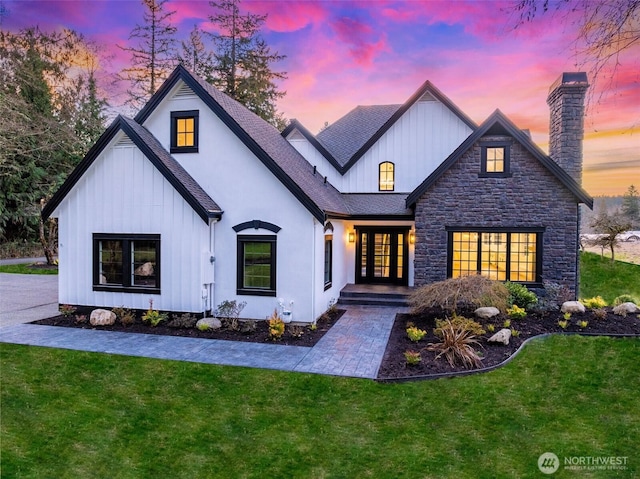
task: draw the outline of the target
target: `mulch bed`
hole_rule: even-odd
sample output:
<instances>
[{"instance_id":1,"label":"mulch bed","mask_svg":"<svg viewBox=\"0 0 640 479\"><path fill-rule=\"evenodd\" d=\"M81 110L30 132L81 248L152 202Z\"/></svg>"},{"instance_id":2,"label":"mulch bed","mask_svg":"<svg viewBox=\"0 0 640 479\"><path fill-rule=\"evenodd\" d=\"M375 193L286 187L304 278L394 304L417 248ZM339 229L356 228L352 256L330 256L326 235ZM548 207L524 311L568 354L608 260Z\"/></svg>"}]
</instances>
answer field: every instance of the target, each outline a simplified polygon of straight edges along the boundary
<instances>
[{"instance_id":1,"label":"mulch bed","mask_svg":"<svg viewBox=\"0 0 640 479\"><path fill-rule=\"evenodd\" d=\"M486 340L502 328L505 316L480 321L484 328L490 323L495 325L495 333L487 333L479 338L482 346L479 350L483 356L482 367L487 368L496 366L510 358L527 339L539 335L551 333L576 333L590 335L633 335L640 336L640 319L638 314L630 314L625 317L614 315L607 307L607 318L597 319L590 310L583 314L573 314L566 329L560 327L557 322L563 319L563 315L558 311L530 314L525 319L511 319L511 327L521 332L518 337L511 337L509 345L489 344ZM378 379L389 380L416 378L425 376L452 375L469 371L463 367L451 367L446 359L442 357L436 360L436 352L426 350L427 344L441 341L433 333L436 318L445 318L443 311L434 309L423 315L398 314L396 318L379 372ZM427 335L417 343L410 342L406 332L407 322L412 322L417 327L427 331ZM406 350L420 351L422 360L418 365L407 365L404 355ZM586 328L580 328L576 323L583 320L588 321ZM473 313L467 312L464 316L473 318Z\"/></svg>"},{"instance_id":2,"label":"mulch bed","mask_svg":"<svg viewBox=\"0 0 640 479\"><path fill-rule=\"evenodd\" d=\"M68 317L62 315L33 322L33 324L111 331L199 338L288 345L311 347L315 345L346 311L336 309L325 313L317 320L317 328L313 330L307 326L302 326L302 333L299 337L292 335L292 329L289 325L285 325L285 334L278 340L272 340L269 335L267 320L259 320L255 321L256 329L251 332L234 331L225 327L216 330L202 331L195 328L174 328L162 323L154 327L142 321L140 314L137 315L134 324L124 326L118 321L113 326L93 326L89 324L88 315L84 322L78 322L74 313Z\"/></svg>"}]
</instances>

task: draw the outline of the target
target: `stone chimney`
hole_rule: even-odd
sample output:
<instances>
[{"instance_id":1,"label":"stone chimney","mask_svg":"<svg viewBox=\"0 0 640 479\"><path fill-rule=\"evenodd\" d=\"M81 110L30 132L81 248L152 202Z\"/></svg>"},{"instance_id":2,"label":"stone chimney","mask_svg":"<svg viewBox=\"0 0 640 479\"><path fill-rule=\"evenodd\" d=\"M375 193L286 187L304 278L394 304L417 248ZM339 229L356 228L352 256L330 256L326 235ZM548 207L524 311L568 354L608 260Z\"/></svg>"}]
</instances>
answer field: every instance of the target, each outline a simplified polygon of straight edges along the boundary
<instances>
[{"instance_id":1,"label":"stone chimney","mask_svg":"<svg viewBox=\"0 0 640 479\"><path fill-rule=\"evenodd\" d=\"M570 72L562 74L550 87L547 102L550 108L550 135L549 156L581 185L582 181L582 164L583 160L582 147L584 132L584 101L588 85L586 72Z\"/></svg>"}]
</instances>

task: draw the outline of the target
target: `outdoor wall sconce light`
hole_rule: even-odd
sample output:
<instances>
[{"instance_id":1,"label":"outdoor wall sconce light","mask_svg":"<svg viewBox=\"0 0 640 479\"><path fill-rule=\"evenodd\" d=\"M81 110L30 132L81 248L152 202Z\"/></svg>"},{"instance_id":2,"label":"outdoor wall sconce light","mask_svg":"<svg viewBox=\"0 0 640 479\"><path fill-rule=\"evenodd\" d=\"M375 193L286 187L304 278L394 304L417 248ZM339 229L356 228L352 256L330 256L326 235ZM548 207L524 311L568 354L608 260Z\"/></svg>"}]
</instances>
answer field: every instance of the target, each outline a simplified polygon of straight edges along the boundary
<instances>
[{"instance_id":1,"label":"outdoor wall sconce light","mask_svg":"<svg viewBox=\"0 0 640 479\"><path fill-rule=\"evenodd\" d=\"M410 231L409 236L409 240L410 244L415 244L415 233L414 231Z\"/></svg>"},{"instance_id":2,"label":"outdoor wall sconce light","mask_svg":"<svg viewBox=\"0 0 640 479\"><path fill-rule=\"evenodd\" d=\"M348 239L349 243L354 243L355 241L355 232L353 231L349 231L348 235Z\"/></svg>"}]
</instances>

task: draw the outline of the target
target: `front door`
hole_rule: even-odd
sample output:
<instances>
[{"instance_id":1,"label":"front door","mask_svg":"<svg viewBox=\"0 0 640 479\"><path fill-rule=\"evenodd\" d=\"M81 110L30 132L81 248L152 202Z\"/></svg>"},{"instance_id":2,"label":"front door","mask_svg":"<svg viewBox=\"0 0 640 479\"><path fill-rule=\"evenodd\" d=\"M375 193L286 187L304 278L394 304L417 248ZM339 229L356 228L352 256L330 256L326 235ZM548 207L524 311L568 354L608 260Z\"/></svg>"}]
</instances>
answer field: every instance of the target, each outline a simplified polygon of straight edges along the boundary
<instances>
[{"instance_id":1,"label":"front door","mask_svg":"<svg viewBox=\"0 0 640 479\"><path fill-rule=\"evenodd\" d=\"M367 227L357 227L356 264L356 283L385 283L403 285L408 285L408 243L409 229L402 227L375 228Z\"/></svg>"}]
</instances>

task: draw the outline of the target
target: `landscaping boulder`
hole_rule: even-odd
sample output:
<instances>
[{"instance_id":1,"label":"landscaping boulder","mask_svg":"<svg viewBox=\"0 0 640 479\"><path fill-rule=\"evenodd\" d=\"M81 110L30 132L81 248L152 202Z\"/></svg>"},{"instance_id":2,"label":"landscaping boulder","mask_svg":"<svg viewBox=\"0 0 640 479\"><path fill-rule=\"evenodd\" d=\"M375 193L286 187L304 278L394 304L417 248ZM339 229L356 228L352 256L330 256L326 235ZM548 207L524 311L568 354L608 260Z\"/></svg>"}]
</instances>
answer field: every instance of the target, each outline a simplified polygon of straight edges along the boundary
<instances>
[{"instance_id":1,"label":"landscaping boulder","mask_svg":"<svg viewBox=\"0 0 640 479\"><path fill-rule=\"evenodd\" d=\"M492 307L481 307L477 309L476 309L474 313L478 318L485 319L489 319L494 317L500 314L500 312L498 308Z\"/></svg>"},{"instance_id":2,"label":"landscaping boulder","mask_svg":"<svg viewBox=\"0 0 640 479\"><path fill-rule=\"evenodd\" d=\"M498 343L506 345L508 346L511 335L511 331L512 330L504 328L506 329L502 329L496 333L490 338L488 340L489 343Z\"/></svg>"},{"instance_id":3,"label":"landscaping boulder","mask_svg":"<svg viewBox=\"0 0 640 479\"><path fill-rule=\"evenodd\" d=\"M113 325L116 320L116 315L113 311L102 309L96 309L91 312L90 319L90 324L93 326L106 326Z\"/></svg>"},{"instance_id":4,"label":"landscaping boulder","mask_svg":"<svg viewBox=\"0 0 640 479\"><path fill-rule=\"evenodd\" d=\"M638 312L639 310L638 306L632 302L625 302L613 308L613 313L617 315L626 316L626 315Z\"/></svg>"},{"instance_id":5,"label":"landscaping boulder","mask_svg":"<svg viewBox=\"0 0 640 479\"><path fill-rule=\"evenodd\" d=\"M563 313L583 313L586 311L584 305L578 301L567 301L562 304L561 311Z\"/></svg>"},{"instance_id":6,"label":"landscaping boulder","mask_svg":"<svg viewBox=\"0 0 640 479\"><path fill-rule=\"evenodd\" d=\"M199 320L196 324L196 328L201 330L214 329L218 329L222 327L221 321L217 318L210 317L206 317Z\"/></svg>"}]
</instances>

